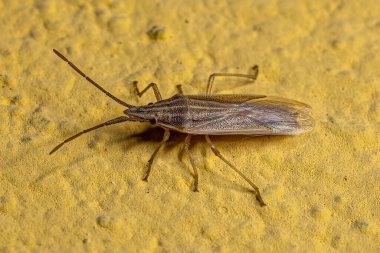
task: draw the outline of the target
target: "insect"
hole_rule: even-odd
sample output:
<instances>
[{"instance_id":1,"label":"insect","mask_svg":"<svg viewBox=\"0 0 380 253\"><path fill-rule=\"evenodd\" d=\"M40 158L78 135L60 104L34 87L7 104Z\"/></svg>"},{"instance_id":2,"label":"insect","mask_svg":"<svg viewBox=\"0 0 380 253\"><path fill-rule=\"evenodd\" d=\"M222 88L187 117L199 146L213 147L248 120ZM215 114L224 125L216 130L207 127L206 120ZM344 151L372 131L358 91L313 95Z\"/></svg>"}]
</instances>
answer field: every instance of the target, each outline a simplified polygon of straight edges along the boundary
<instances>
[{"instance_id":1,"label":"insect","mask_svg":"<svg viewBox=\"0 0 380 253\"><path fill-rule=\"evenodd\" d=\"M171 130L186 133L184 149L190 161L194 175L194 192L198 191L198 172L193 158L189 150L192 135L204 135L207 143L215 155L223 161L253 188L257 200L262 207L266 205L262 198L258 187L246 176L224 157L211 140L210 135L295 135L310 131L314 128L314 121L311 116L311 107L306 104L292 100L272 96L245 94L210 94L215 77L242 77L256 80L258 75L258 65L253 66L253 74L216 73L210 75L206 94L196 95L183 95L179 85L180 92L169 99L162 99L157 84L151 83L141 91L137 88L137 82L134 82L136 93L140 98L149 88L153 89L157 102L142 106L131 105L119 99L107 91L85 74L75 65L59 52L53 48L54 53L60 58L67 63L78 73L93 85L116 102L127 108L123 111L125 115L110 120L85 130L70 137L55 147L49 154L53 154L65 144L86 133L102 127L128 121L137 122L149 122L164 129L164 137L149 159L146 172L143 180L147 181L151 171L153 162L158 152L169 139Z\"/></svg>"}]
</instances>

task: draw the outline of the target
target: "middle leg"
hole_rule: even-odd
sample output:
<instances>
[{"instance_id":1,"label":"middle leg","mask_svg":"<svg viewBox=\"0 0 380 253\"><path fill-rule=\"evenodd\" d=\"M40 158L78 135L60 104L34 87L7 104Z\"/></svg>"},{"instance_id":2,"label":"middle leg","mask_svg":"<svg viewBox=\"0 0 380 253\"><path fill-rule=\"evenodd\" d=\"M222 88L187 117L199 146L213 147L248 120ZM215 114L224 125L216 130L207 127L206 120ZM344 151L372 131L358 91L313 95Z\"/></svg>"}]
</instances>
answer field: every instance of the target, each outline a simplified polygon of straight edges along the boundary
<instances>
[{"instance_id":1,"label":"middle leg","mask_svg":"<svg viewBox=\"0 0 380 253\"><path fill-rule=\"evenodd\" d=\"M189 150L191 137L192 137L191 135L187 135L186 139L185 140L185 150L190 160L190 162L192 166L194 173L194 192L198 192L198 174L197 169L195 165L195 162L192 156L191 155Z\"/></svg>"}]
</instances>

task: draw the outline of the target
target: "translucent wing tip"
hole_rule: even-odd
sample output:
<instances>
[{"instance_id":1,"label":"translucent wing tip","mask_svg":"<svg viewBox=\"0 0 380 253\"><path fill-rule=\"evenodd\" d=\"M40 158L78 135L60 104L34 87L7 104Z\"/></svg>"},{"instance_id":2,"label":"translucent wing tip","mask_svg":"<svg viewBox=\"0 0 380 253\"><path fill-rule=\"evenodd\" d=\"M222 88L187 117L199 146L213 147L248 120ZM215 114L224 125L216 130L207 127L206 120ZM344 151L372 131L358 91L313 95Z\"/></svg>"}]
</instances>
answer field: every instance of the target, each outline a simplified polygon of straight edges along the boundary
<instances>
[{"instance_id":1,"label":"translucent wing tip","mask_svg":"<svg viewBox=\"0 0 380 253\"><path fill-rule=\"evenodd\" d=\"M299 111L296 121L298 125L296 128L297 133L295 134L299 134L309 132L313 130L315 126L315 121L312 117L312 110L310 106L306 105L306 106L302 108L303 109Z\"/></svg>"}]
</instances>

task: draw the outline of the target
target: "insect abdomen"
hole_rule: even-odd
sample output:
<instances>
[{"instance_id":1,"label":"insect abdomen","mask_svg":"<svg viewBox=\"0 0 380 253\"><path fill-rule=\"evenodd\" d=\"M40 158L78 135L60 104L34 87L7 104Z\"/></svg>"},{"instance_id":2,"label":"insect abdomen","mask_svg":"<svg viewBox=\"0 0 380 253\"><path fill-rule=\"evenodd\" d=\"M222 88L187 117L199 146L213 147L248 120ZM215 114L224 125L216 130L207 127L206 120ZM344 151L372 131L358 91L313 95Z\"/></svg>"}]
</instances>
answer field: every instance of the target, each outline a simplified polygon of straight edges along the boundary
<instances>
[{"instance_id":1,"label":"insect abdomen","mask_svg":"<svg viewBox=\"0 0 380 253\"><path fill-rule=\"evenodd\" d=\"M247 100L242 103L243 97L237 97L233 95L214 95L210 98L203 96L191 96L177 95L167 100L159 102L160 106L160 118L159 125L174 130L195 135L232 135L236 134L253 135L294 135L309 131L314 127L314 122L310 115L312 110L308 105L295 101L281 98L253 95L247 96ZM230 100L227 99L231 96Z\"/></svg>"},{"instance_id":2,"label":"insect abdomen","mask_svg":"<svg viewBox=\"0 0 380 253\"><path fill-rule=\"evenodd\" d=\"M184 128L184 132L192 134L229 135L237 134L252 135L293 135L298 134L312 130L314 126L314 122L310 115L312 110L308 105L291 100L275 97L256 98L242 103L228 103L191 99L189 105L189 120Z\"/></svg>"}]
</instances>

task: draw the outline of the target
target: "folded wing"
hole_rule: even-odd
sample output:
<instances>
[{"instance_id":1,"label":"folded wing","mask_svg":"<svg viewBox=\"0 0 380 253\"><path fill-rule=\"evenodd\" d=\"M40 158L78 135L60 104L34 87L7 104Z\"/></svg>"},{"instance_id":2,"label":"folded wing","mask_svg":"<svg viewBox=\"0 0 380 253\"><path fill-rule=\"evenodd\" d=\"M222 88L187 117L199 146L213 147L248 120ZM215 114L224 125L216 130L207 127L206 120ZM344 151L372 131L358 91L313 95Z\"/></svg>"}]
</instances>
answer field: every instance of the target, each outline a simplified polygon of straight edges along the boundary
<instances>
[{"instance_id":1,"label":"folded wing","mask_svg":"<svg viewBox=\"0 0 380 253\"><path fill-rule=\"evenodd\" d=\"M186 132L196 134L227 135L237 134L252 135L295 135L310 131L314 128L314 121L311 115L311 108L309 105L293 100L286 99L278 97L258 95L213 94L211 95L194 95L188 96L189 98L202 101L212 101L212 103L219 103L225 107L224 112L214 117L204 121L197 122L186 129Z\"/></svg>"}]
</instances>

